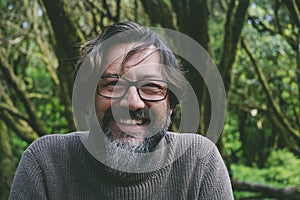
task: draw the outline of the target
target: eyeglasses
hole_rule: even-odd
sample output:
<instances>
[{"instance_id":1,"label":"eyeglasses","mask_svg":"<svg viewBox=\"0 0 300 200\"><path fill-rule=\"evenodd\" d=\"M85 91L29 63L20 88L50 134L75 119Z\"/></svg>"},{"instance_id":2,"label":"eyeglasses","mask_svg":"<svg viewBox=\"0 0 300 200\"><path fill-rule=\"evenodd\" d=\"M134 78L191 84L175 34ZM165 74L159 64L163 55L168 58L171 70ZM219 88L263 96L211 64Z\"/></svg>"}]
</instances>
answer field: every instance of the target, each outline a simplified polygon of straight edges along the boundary
<instances>
[{"instance_id":1,"label":"eyeglasses","mask_svg":"<svg viewBox=\"0 0 300 200\"><path fill-rule=\"evenodd\" d=\"M165 99L167 95L168 91L168 85L166 81L153 79L146 79L140 80L133 82L123 78L119 78L116 74L111 76L102 76L97 86L97 94L104 97L109 98L121 98L126 94L128 90L131 86L135 86L137 89L138 96L143 100L156 102L154 101L161 101Z\"/></svg>"}]
</instances>

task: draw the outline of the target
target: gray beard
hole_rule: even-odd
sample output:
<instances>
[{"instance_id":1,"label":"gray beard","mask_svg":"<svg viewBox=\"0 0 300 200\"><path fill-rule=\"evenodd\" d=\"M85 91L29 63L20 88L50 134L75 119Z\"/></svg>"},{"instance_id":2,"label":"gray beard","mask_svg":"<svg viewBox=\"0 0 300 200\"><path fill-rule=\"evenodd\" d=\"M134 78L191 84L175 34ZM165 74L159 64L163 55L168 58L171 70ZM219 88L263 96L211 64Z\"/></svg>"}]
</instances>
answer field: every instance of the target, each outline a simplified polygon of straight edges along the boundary
<instances>
[{"instance_id":1,"label":"gray beard","mask_svg":"<svg viewBox=\"0 0 300 200\"><path fill-rule=\"evenodd\" d=\"M166 121L165 126L160 129L157 134L156 134L151 137L147 138L142 142L138 141L133 138L127 142L122 142L118 140L111 137L111 131L108 127L105 131L105 135L106 135L105 139L106 159L106 164L113 169L122 169L122 171L118 170L110 170L112 174L120 176L124 176L124 172L131 171L135 168L144 165L148 162L142 156L143 154L148 153L155 151L155 149L161 140L161 139L165 137L167 131L171 123L170 109L168 109L167 113L167 117ZM152 158L147 157L148 160Z\"/></svg>"}]
</instances>

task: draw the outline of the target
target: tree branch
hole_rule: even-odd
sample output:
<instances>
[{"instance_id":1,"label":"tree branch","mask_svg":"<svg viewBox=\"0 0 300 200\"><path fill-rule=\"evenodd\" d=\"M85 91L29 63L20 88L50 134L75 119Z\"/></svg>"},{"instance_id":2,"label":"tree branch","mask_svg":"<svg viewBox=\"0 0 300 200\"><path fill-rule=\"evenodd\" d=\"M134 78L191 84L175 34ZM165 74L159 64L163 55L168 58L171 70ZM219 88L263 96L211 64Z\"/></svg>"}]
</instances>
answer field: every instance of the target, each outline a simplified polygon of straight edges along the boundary
<instances>
[{"instance_id":1,"label":"tree branch","mask_svg":"<svg viewBox=\"0 0 300 200\"><path fill-rule=\"evenodd\" d=\"M20 138L29 144L39 137L36 133L27 122L21 119L17 119L15 118L5 111L0 113L0 118L4 121L7 126L8 127L14 131Z\"/></svg>"},{"instance_id":2,"label":"tree branch","mask_svg":"<svg viewBox=\"0 0 300 200\"><path fill-rule=\"evenodd\" d=\"M59 85L59 81L58 77L56 73L56 68L57 67L53 66L53 61L51 62L52 59L50 59L51 52L49 50L49 45L46 41L48 41L44 38L42 33L38 26L39 26L38 17L37 10L38 12L38 5L37 1L34 1L33 6L34 4L33 12L30 16L32 17L33 29L34 34L35 32L36 37L36 41L41 51L45 55L41 57L41 58L46 65L46 69L47 69L53 81L56 86Z\"/></svg>"},{"instance_id":3,"label":"tree branch","mask_svg":"<svg viewBox=\"0 0 300 200\"><path fill-rule=\"evenodd\" d=\"M274 11L275 17L275 22L277 23L275 23L277 27L279 33L280 33L284 32L282 30L282 26L279 20L279 14L280 16L279 12L280 6L280 1L278 0L276 0Z\"/></svg>"},{"instance_id":4,"label":"tree branch","mask_svg":"<svg viewBox=\"0 0 300 200\"><path fill-rule=\"evenodd\" d=\"M220 61L218 65L220 69L222 77L224 81L225 88L228 92L231 82L231 71L232 71L238 45L245 20L246 15L249 4L249 0L245 1L239 1L231 0L228 6L228 7L225 26L225 32L224 39ZM238 1L238 5L234 5L237 3Z\"/></svg>"},{"instance_id":5,"label":"tree branch","mask_svg":"<svg viewBox=\"0 0 300 200\"><path fill-rule=\"evenodd\" d=\"M295 0L287 0L283 1L283 2L290 11L292 19L294 20L295 24L296 24L300 25L300 12L299 8L300 6L300 2Z\"/></svg>"},{"instance_id":6,"label":"tree branch","mask_svg":"<svg viewBox=\"0 0 300 200\"><path fill-rule=\"evenodd\" d=\"M106 10L107 16L109 19L115 22L119 21L120 13L120 0L116 0L116 13L114 17L113 14L111 12L106 0L102 0L104 9Z\"/></svg>"},{"instance_id":7,"label":"tree branch","mask_svg":"<svg viewBox=\"0 0 300 200\"><path fill-rule=\"evenodd\" d=\"M145 0L141 0L141 2L145 12L146 12L149 17L151 24L160 24L164 27L166 28L175 29L173 22L172 11L165 1L159 0L151 0L153 1Z\"/></svg>"},{"instance_id":8,"label":"tree branch","mask_svg":"<svg viewBox=\"0 0 300 200\"><path fill-rule=\"evenodd\" d=\"M78 58L78 50L73 46L79 42L84 41L84 34L80 28L79 23L76 17L73 12L72 8L69 3L65 0L58 0L54 1L48 0L43 0L44 5L46 9L48 17L51 22L55 37L56 41L54 45L54 51L59 63L57 71L58 76L60 83L58 88L61 102L64 106L64 116L66 119L70 130L74 130L75 126L73 118L72 101L72 96L74 77L74 62L76 62Z\"/></svg>"},{"instance_id":9,"label":"tree branch","mask_svg":"<svg viewBox=\"0 0 300 200\"><path fill-rule=\"evenodd\" d=\"M267 98L273 110L280 122L283 126L289 133L294 135L299 138L300 137L300 133L299 130L294 129L293 127L288 120L284 115L281 110L280 107L275 100L271 89L270 88L265 76L263 72L258 65L256 60L250 51L247 45L243 39L241 40L242 46L242 47L246 52L250 59L255 69L261 83L265 92L266 92Z\"/></svg>"},{"instance_id":10,"label":"tree branch","mask_svg":"<svg viewBox=\"0 0 300 200\"><path fill-rule=\"evenodd\" d=\"M264 23L262 21L256 22L256 19L258 19L258 17L250 16L247 18L249 19L253 22L252 25L258 32L267 32L271 34L271 35L275 35L278 34L282 36L288 43L292 48L294 50L296 50L298 48L298 44L297 44L296 40L291 37L290 37L283 32L285 31L282 31L282 27L278 28L278 31L274 30L269 27Z\"/></svg>"},{"instance_id":11,"label":"tree branch","mask_svg":"<svg viewBox=\"0 0 300 200\"><path fill-rule=\"evenodd\" d=\"M19 112L18 111L15 107L12 107L7 104L0 102L0 106L1 110L6 111L14 117L18 118L27 122L28 122L28 121L25 116L24 116Z\"/></svg>"},{"instance_id":12,"label":"tree branch","mask_svg":"<svg viewBox=\"0 0 300 200\"><path fill-rule=\"evenodd\" d=\"M300 193L299 189L293 188L276 188L260 184L254 183L250 183L234 180L232 180L232 185L234 190L239 191L244 191L257 192L262 193L264 197L274 198L286 200L299 200Z\"/></svg>"},{"instance_id":13,"label":"tree branch","mask_svg":"<svg viewBox=\"0 0 300 200\"><path fill-rule=\"evenodd\" d=\"M0 191L1 189L0 199L8 199L10 188L13 180L15 168L15 163L13 160L12 150L10 144L8 131L6 125L0 119L0 126L1 130L0 139L0 177L1 177L0 182Z\"/></svg>"},{"instance_id":14,"label":"tree branch","mask_svg":"<svg viewBox=\"0 0 300 200\"><path fill-rule=\"evenodd\" d=\"M0 53L0 70L1 70L6 81L13 89L21 100L29 116L30 125L31 125L33 129L37 132L37 134L41 136L46 134L46 130L43 124L36 114L35 106L31 103L27 93L26 92L19 79L10 69L12 68L4 57L3 53L1 51Z\"/></svg>"},{"instance_id":15,"label":"tree branch","mask_svg":"<svg viewBox=\"0 0 300 200\"><path fill-rule=\"evenodd\" d=\"M88 12L89 10L92 16L92 19L93 23L91 25L94 33L96 33L100 30L97 28L103 28L103 19L104 17L103 8L96 4L95 1L91 0L87 0L89 1L84 1L84 2L89 9ZM88 15L87 16L88 18Z\"/></svg>"}]
</instances>

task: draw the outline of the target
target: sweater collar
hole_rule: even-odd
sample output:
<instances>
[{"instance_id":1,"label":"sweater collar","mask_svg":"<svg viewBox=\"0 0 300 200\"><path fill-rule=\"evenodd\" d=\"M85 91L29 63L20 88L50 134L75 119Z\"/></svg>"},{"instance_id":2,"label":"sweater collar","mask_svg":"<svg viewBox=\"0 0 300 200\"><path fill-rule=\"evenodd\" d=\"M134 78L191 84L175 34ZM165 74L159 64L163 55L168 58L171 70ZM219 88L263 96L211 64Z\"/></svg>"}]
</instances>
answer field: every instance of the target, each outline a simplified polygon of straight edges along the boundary
<instances>
[{"instance_id":1,"label":"sweater collar","mask_svg":"<svg viewBox=\"0 0 300 200\"><path fill-rule=\"evenodd\" d=\"M125 184L131 183L133 184L139 182L145 181L157 175L157 174L166 173L169 171L171 165L165 163L172 163L173 155L172 145L168 145L173 141L171 135L167 133L161 140L158 145L159 147L159 151L152 153L147 157L143 158L145 163L154 163L156 166L150 164L146 167L150 168L147 170L136 172L134 170L130 172L125 172L120 170L114 169L108 166L102 162L93 153L89 151L86 144L83 145L84 141L81 136L81 142L85 156L88 159L86 164L93 168L90 170L95 170L101 177L105 179L109 182L113 182L115 184ZM151 161L147 159L152 159Z\"/></svg>"}]
</instances>

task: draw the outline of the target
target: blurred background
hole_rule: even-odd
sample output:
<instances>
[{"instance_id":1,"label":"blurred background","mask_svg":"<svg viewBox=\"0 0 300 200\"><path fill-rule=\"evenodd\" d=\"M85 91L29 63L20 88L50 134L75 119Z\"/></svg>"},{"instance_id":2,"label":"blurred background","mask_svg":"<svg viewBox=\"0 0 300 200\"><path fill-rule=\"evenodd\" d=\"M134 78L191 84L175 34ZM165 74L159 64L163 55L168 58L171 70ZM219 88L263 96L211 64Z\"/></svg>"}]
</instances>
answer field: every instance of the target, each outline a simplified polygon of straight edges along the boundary
<instances>
[{"instance_id":1,"label":"blurred background","mask_svg":"<svg viewBox=\"0 0 300 200\"><path fill-rule=\"evenodd\" d=\"M179 31L191 37L203 46L213 59L218 67L225 85L227 97L227 112L223 133L217 144L230 172L236 199L300 199L300 41L300 0L170 0L95 0L0 0L0 165L0 200L7 199L14 174L23 151L31 142L43 135L57 133L61 134L75 131L72 112L72 89L74 78L74 68L78 58L79 47L89 38L96 35L107 25L120 21L136 21L142 25L169 28ZM208 92L201 78L190 65L186 62L187 77L194 89L201 104L198 134L204 134L210 121L210 101ZM176 114L171 128L176 131L180 113Z\"/></svg>"}]
</instances>

